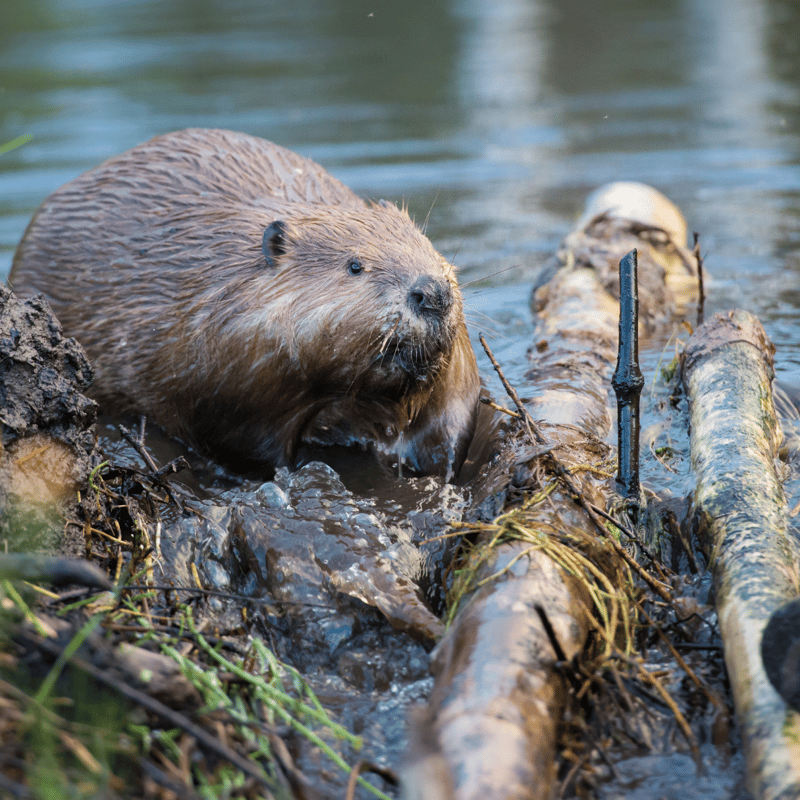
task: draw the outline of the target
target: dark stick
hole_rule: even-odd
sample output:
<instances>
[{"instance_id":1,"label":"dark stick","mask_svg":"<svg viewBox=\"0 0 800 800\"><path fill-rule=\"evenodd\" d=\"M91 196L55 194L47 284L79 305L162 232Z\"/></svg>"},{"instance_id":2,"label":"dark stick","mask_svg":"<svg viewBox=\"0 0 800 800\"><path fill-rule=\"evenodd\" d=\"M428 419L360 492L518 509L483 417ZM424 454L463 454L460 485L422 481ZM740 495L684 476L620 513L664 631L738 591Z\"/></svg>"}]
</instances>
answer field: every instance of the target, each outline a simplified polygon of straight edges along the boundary
<instances>
[{"instance_id":1,"label":"dark stick","mask_svg":"<svg viewBox=\"0 0 800 800\"><path fill-rule=\"evenodd\" d=\"M618 470L617 483L622 492L634 507L638 507L640 487L639 482L639 399L644 381L638 362L638 317L637 252L635 248L620 261L620 304L618 361L612 380L618 406Z\"/></svg>"},{"instance_id":2,"label":"dark stick","mask_svg":"<svg viewBox=\"0 0 800 800\"><path fill-rule=\"evenodd\" d=\"M570 474L557 457L553 449L549 448L544 454L550 460L557 475L563 482L575 501L584 508L597 529L606 539L610 545L626 562L665 602L672 603L673 599L667 587L651 576L624 548L608 531L597 514L593 510L594 506L585 499L572 479ZM519 412L526 424L526 429L536 435L532 437L537 443L548 445L547 441L541 433L516 392L505 377L499 364L493 355L484 337L480 335L480 341Z\"/></svg>"},{"instance_id":3,"label":"dark stick","mask_svg":"<svg viewBox=\"0 0 800 800\"><path fill-rule=\"evenodd\" d=\"M699 326L704 321L704 304L705 298L704 283L703 260L699 246L699 233L694 231L693 236L694 247L693 252L696 261L698 272L698 286L699 294L697 310L697 325Z\"/></svg>"},{"instance_id":4,"label":"dark stick","mask_svg":"<svg viewBox=\"0 0 800 800\"><path fill-rule=\"evenodd\" d=\"M40 556L29 554L8 554L0 554L0 580L22 580L34 582L44 581L57 586L65 586L74 584L106 591L114 588L105 573L94 564L82 559Z\"/></svg>"}]
</instances>

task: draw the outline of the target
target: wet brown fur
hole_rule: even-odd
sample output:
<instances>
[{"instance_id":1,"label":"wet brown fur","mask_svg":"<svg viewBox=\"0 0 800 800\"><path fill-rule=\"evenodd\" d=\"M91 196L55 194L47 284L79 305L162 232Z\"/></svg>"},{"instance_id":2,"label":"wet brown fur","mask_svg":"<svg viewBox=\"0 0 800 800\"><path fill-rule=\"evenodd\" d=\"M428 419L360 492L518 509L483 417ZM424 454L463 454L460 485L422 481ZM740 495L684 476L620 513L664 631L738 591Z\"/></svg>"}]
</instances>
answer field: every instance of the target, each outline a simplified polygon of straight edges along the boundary
<instances>
[{"instance_id":1,"label":"wet brown fur","mask_svg":"<svg viewBox=\"0 0 800 800\"><path fill-rule=\"evenodd\" d=\"M107 408L144 413L169 431L233 463L292 464L302 443L359 445L399 458L416 471L452 474L462 462L474 425L479 382L453 268L436 252L405 211L389 203L368 204L313 162L265 140L228 131L188 130L157 137L82 175L52 194L35 214L16 253L9 283L23 296L43 291L68 334L78 338L94 363L97 377L93 393ZM409 305L409 288L423 275L451 288L452 306L439 314L415 313ZM262 234L277 219L285 225L281 246L269 265L262 250ZM347 265L357 257L364 271L350 275Z\"/></svg>"}]
</instances>

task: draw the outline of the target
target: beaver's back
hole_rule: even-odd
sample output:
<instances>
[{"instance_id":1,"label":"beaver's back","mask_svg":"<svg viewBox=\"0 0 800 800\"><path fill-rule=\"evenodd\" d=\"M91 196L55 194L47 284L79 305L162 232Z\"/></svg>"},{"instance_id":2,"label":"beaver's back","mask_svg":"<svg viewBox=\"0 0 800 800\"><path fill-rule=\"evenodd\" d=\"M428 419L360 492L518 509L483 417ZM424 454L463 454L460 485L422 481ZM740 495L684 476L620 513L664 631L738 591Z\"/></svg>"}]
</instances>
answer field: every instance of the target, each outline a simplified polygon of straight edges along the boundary
<instances>
[{"instance_id":1,"label":"beaver's back","mask_svg":"<svg viewBox=\"0 0 800 800\"><path fill-rule=\"evenodd\" d=\"M249 276L265 270L261 244L263 232L272 222L317 208L365 209L365 202L314 162L269 141L235 132L210 129L189 129L156 137L85 173L52 193L33 217L15 254L8 284L23 297L43 291L67 334L79 338L97 368L94 396L124 406L124 396L104 376L130 374L139 370L129 360L142 358L137 341L144 337L169 349L176 316L193 314L190 307L205 304L212 310L219 295L236 291Z\"/></svg>"},{"instance_id":2,"label":"beaver's back","mask_svg":"<svg viewBox=\"0 0 800 800\"><path fill-rule=\"evenodd\" d=\"M184 258L187 251L195 250L194 262L199 266L207 259L216 263L219 277L224 273L224 255L207 252L211 243L240 239L242 248L235 258L235 267L259 255L260 232L274 219L289 214L293 205L364 208L365 202L313 161L266 140L230 131L210 129L189 129L159 136L128 151L79 176L50 195L35 214L15 254L8 283L23 296L41 290L52 301L58 316L69 315L68 305L86 299L86 293L116 280L111 272L133 267L142 278L168 287L170 275L147 274L150 263L161 269ZM216 226L229 232L228 237L214 237Z\"/></svg>"}]
</instances>

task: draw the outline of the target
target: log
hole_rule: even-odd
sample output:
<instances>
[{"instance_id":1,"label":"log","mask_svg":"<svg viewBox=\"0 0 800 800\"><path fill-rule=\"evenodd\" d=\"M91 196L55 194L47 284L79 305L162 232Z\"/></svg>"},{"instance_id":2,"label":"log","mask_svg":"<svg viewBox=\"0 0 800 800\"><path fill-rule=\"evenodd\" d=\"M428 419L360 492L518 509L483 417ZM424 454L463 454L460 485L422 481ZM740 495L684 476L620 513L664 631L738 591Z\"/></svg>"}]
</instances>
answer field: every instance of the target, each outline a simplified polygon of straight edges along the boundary
<instances>
[{"instance_id":1,"label":"log","mask_svg":"<svg viewBox=\"0 0 800 800\"><path fill-rule=\"evenodd\" d=\"M486 542L517 525L513 512L496 520L493 534L483 534L474 551L484 560L477 574L476 588L461 601L457 615L433 655L435 683L427 711L412 720L409 755L402 772L405 799L544 800L552 796L555 777L556 731L564 710L565 694L562 675L557 671L554 647L535 609L543 608L567 659L583 650L591 623L591 604L581 575L567 573L541 548L513 539L500 544ZM619 313L617 262L634 247L640 248L640 281L646 289L642 311L647 331L668 319L678 304L665 281L668 270L691 272L691 261L678 237L648 220L616 219L600 201L580 229L570 235L534 290L532 304L537 320L534 348L535 365L527 377L524 411L539 422L534 439L521 445L510 436L499 458L474 486L476 507L485 508L487 499L503 495L498 485L513 475L514 488L506 496L518 502L573 465L601 466L609 451L604 441L612 423L608 405L609 378L615 363ZM594 505L605 506L613 493L611 482L598 480L588 471L570 476L570 488L561 482L547 503L525 509L524 522L536 535L556 537L570 531L595 531L589 514L574 499L574 489ZM678 210L659 194L656 209L670 204L662 218L683 220ZM645 187L648 199L655 191Z\"/></svg>"},{"instance_id":2,"label":"log","mask_svg":"<svg viewBox=\"0 0 800 800\"><path fill-rule=\"evenodd\" d=\"M691 431L691 461L697 480L694 504L699 533L709 550L716 586L716 603L727 668L746 755L746 778L749 791L758 800L800 798L800 726L797 714L787 706L766 678L760 653L761 634L774 610L799 593L798 550L787 528L786 498L775 465L782 434L774 411L771 385L773 348L758 320L748 312L738 310L717 315L698 329L689 340L683 358L683 382L689 400Z\"/></svg>"},{"instance_id":3,"label":"log","mask_svg":"<svg viewBox=\"0 0 800 800\"><path fill-rule=\"evenodd\" d=\"M430 703L437 711L435 727L447 762L456 766L454 781L457 798L549 798L555 776L555 738L565 699L563 679L553 668L556 656L534 608L537 604L545 608L568 659L582 651L588 628L579 582L568 577L547 555L535 551L519 557L531 547L520 542L502 546L490 566L498 572L514 562L504 577L477 590L460 612L458 620L436 651L433 669L437 679Z\"/></svg>"}]
</instances>

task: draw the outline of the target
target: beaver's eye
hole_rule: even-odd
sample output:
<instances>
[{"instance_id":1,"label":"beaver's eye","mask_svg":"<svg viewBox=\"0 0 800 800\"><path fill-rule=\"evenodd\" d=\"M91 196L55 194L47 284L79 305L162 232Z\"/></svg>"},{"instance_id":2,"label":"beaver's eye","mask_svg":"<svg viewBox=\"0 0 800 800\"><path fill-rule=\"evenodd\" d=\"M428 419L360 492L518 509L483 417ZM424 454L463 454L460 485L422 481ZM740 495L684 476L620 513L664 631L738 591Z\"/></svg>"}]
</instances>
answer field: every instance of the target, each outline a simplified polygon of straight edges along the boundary
<instances>
[{"instance_id":1,"label":"beaver's eye","mask_svg":"<svg viewBox=\"0 0 800 800\"><path fill-rule=\"evenodd\" d=\"M364 269L359 259L353 258L348 262L347 266L348 272L352 275L357 275L363 272Z\"/></svg>"}]
</instances>

